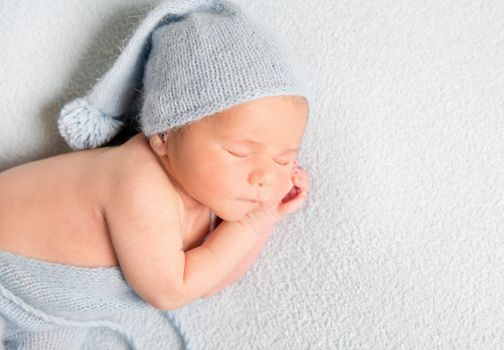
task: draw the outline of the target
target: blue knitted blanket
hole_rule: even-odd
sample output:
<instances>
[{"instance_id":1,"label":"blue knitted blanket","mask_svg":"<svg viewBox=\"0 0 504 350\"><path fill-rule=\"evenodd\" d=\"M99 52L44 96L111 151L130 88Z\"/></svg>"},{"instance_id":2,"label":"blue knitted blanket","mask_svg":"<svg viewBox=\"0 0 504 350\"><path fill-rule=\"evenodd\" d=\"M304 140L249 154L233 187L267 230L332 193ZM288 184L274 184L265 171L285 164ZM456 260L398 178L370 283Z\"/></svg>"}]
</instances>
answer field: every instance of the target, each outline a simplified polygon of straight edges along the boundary
<instances>
[{"instance_id":1,"label":"blue knitted blanket","mask_svg":"<svg viewBox=\"0 0 504 350\"><path fill-rule=\"evenodd\" d=\"M79 267L53 263L0 251L0 315L4 321L2 338L5 349L66 349L174 349L187 347L187 340L178 325L175 312L161 311L144 302L128 285L119 267Z\"/></svg>"}]
</instances>

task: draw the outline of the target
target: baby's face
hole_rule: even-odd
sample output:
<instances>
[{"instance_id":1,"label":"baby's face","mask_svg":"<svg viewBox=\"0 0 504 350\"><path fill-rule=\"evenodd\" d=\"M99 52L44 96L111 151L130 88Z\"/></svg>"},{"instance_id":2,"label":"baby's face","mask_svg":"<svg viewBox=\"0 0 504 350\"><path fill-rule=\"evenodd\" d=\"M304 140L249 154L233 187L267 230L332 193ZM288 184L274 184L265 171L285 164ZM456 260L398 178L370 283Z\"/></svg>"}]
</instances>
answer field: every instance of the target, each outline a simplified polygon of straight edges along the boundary
<instances>
[{"instance_id":1,"label":"baby's face","mask_svg":"<svg viewBox=\"0 0 504 350\"><path fill-rule=\"evenodd\" d=\"M306 125L308 114L308 106L303 98L297 104L281 96L258 99L234 106L209 118L204 118L188 126L183 135L168 136L166 143L165 168L176 182L177 189L182 191L203 205L208 207L224 220L232 221L239 220L248 212L261 205L265 206L280 202L293 186L291 181L294 165ZM256 198L258 203L250 202Z\"/></svg>"}]
</instances>

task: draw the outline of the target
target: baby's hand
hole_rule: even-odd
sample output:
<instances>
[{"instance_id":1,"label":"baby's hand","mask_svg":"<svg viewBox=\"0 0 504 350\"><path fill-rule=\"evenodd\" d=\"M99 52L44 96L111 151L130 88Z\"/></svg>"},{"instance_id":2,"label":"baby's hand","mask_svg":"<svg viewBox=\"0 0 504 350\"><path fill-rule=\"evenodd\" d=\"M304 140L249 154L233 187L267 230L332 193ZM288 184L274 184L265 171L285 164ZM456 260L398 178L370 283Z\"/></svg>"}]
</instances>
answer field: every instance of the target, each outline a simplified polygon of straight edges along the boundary
<instances>
[{"instance_id":1,"label":"baby's hand","mask_svg":"<svg viewBox=\"0 0 504 350\"><path fill-rule=\"evenodd\" d=\"M308 189L308 178L307 173L303 170L298 168L298 163L296 159L292 173L291 182L293 186L288 194L278 203L267 208L261 208L248 213L240 222L250 228L251 228L259 235L266 230L271 228L275 224L284 216L288 215L296 211L302 204L307 195Z\"/></svg>"},{"instance_id":2,"label":"baby's hand","mask_svg":"<svg viewBox=\"0 0 504 350\"><path fill-rule=\"evenodd\" d=\"M306 197L309 189L308 176L307 172L299 168L298 167L299 163L296 159L295 164L293 171L292 182L293 186L289 193L284 197L280 203L277 208L277 212L282 216L288 215L294 212L300 208Z\"/></svg>"}]
</instances>

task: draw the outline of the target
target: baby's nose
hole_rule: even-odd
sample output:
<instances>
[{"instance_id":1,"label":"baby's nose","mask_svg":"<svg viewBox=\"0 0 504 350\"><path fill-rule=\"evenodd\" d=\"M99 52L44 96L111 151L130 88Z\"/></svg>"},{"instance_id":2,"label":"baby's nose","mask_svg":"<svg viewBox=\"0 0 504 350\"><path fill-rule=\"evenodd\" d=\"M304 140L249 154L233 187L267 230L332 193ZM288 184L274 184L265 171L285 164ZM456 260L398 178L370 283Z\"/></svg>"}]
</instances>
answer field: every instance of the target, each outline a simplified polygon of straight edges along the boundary
<instances>
[{"instance_id":1,"label":"baby's nose","mask_svg":"<svg viewBox=\"0 0 504 350\"><path fill-rule=\"evenodd\" d=\"M264 170L255 170L250 173L249 178L249 183L253 185L257 185L261 187L265 186L269 186L273 183L273 178L272 173Z\"/></svg>"}]
</instances>

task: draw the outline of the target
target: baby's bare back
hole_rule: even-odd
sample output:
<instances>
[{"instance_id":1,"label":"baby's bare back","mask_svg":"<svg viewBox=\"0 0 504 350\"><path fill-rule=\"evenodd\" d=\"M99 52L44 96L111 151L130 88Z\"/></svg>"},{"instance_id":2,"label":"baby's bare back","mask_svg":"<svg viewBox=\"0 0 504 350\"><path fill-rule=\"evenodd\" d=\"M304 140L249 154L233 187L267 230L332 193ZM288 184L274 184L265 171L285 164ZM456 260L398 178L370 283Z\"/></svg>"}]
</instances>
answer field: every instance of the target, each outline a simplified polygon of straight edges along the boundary
<instances>
[{"instance_id":1,"label":"baby's bare back","mask_svg":"<svg viewBox=\"0 0 504 350\"><path fill-rule=\"evenodd\" d=\"M118 171L127 171L126 166L149 166L141 154L146 149L139 136L120 147L108 147L91 150L69 153L21 165L0 173L0 250L52 262L86 267L103 266L118 266L118 260L110 236L103 208L104 203L110 203L110 182ZM191 230L184 239L184 245L189 246L202 239L208 231L211 217L205 217L196 222L188 222ZM134 156L142 157L143 163L131 161Z\"/></svg>"},{"instance_id":2,"label":"baby's bare back","mask_svg":"<svg viewBox=\"0 0 504 350\"><path fill-rule=\"evenodd\" d=\"M106 185L107 179L103 178L100 167L105 154L110 148L92 150L65 154L21 165L0 173L0 249L21 255L53 262L84 266L108 266L117 265L117 259L110 241L106 223L100 209L102 187Z\"/></svg>"}]
</instances>

